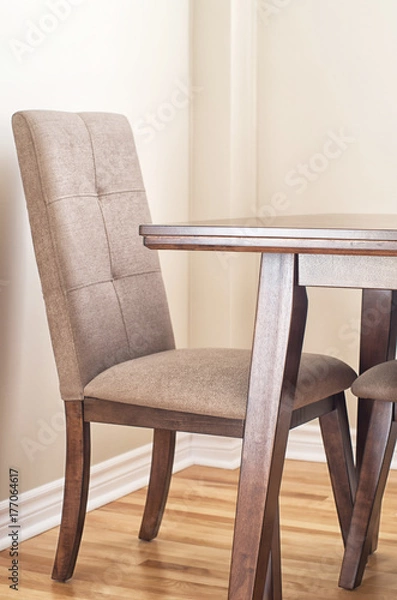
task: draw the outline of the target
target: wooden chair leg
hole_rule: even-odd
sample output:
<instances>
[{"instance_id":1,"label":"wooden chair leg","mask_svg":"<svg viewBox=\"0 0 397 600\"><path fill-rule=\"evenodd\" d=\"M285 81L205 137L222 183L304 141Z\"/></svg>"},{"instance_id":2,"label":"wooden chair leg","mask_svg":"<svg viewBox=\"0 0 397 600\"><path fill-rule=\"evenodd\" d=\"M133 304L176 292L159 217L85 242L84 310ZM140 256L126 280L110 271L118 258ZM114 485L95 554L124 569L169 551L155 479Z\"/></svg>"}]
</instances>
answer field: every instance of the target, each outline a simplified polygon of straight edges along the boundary
<instances>
[{"instance_id":1,"label":"wooden chair leg","mask_svg":"<svg viewBox=\"0 0 397 600\"><path fill-rule=\"evenodd\" d=\"M335 502L344 544L346 544L352 517L353 505L356 489L356 472L354 464L354 460L344 393L342 392L337 399L337 405L335 410L320 417L320 425Z\"/></svg>"},{"instance_id":2,"label":"wooden chair leg","mask_svg":"<svg viewBox=\"0 0 397 600\"><path fill-rule=\"evenodd\" d=\"M88 493L90 472L90 424L83 421L83 401L65 401L67 447L66 452L66 467L64 493L63 508L58 544L52 575L53 580L64 582L72 577L78 553L84 526Z\"/></svg>"},{"instance_id":3,"label":"wooden chair leg","mask_svg":"<svg viewBox=\"0 0 397 600\"><path fill-rule=\"evenodd\" d=\"M360 586L368 557L370 553L374 531L377 526L380 509L397 435L397 425L393 420L394 405L391 403L375 402L369 425L366 445L364 451L350 530L347 541L339 582L340 587L347 589L353 589Z\"/></svg>"},{"instance_id":4,"label":"wooden chair leg","mask_svg":"<svg viewBox=\"0 0 397 600\"><path fill-rule=\"evenodd\" d=\"M139 534L139 538L146 541L150 541L157 536L161 523L167 500L171 479L175 450L176 432L165 430L154 430L151 471L144 513Z\"/></svg>"}]
</instances>

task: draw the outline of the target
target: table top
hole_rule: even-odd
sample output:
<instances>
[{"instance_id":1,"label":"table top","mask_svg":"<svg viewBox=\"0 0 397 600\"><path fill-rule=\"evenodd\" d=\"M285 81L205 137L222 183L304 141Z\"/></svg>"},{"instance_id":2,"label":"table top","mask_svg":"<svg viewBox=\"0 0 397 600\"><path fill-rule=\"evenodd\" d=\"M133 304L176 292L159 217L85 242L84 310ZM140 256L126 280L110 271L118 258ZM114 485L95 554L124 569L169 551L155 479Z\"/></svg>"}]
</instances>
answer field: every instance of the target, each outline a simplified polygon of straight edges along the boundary
<instances>
[{"instance_id":1,"label":"table top","mask_svg":"<svg viewBox=\"0 0 397 600\"><path fill-rule=\"evenodd\" d=\"M145 245L151 248L164 249L204 250L264 252L312 253L329 254L397 256L397 214L314 214L253 218L224 219L175 224L148 224L140 226L140 233L144 238Z\"/></svg>"}]
</instances>

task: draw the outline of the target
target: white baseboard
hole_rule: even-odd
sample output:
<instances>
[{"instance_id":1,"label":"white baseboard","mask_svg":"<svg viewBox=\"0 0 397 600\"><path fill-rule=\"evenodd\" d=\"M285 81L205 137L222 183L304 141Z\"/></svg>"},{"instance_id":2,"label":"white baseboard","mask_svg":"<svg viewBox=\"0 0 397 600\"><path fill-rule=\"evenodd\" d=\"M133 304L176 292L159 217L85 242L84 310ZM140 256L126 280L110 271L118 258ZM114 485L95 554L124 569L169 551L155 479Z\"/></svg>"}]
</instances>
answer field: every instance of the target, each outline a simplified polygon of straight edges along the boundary
<instances>
[{"instance_id":1,"label":"white baseboard","mask_svg":"<svg viewBox=\"0 0 397 600\"><path fill-rule=\"evenodd\" d=\"M88 504L88 511L93 510L147 485L148 481L151 458L151 443L93 466L91 470ZM63 486L63 478L54 481L21 494L19 498L19 542L23 541L59 525L61 517ZM190 434L178 434L178 439L174 465L174 472L184 469L192 465L192 442ZM9 504L7 500L0 503L0 550L6 549L9 545L10 520L9 515Z\"/></svg>"},{"instance_id":2,"label":"white baseboard","mask_svg":"<svg viewBox=\"0 0 397 600\"><path fill-rule=\"evenodd\" d=\"M192 465L197 465L229 469L234 469L239 468L241 456L241 439L221 437L217 436L194 434L191 441L191 451Z\"/></svg>"},{"instance_id":3,"label":"white baseboard","mask_svg":"<svg viewBox=\"0 0 397 600\"><path fill-rule=\"evenodd\" d=\"M92 467L88 510L93 510L147 485L151 458L151 443L103 462ZM181 433L178 437L174 466L174 473L193 465L199 465L230 469L239 468L241 452L241 440L230 438ZM20 495L19 500L20 511L19 516L20 533L19 538L21 542L60 524L62 499L63 479L60 479L34 489ZM326 462L318 425L311 423L291 431L286 458L315 462ZM0 505L0 550L9 547L10 521L8 511L8 501L2 501ZM391 467L397 469L397 461L395 456Z\"/></svg>"},{"instance_id":4,"label":"white baseboard","mask_svg":"<svg viewBox=\"0 0 397 600\"><path fill-rule=\"evenodd\" d=\"M297 460L313 462L326 462L326 459L319 425L315 421L293 429L289 434L289 440L287 450L287 458L293 460Z\"/></svg>"},{"instance_id":5,"label":"white baseboard","mask_svg":"<svg viewBox=\"0 0 397 600\"><path fill-rule=\"evenodd\" d=\"M192 435L192 457L195 462L191 464L230 469L238 468L240 464L241 450L241 440L232 438L222 438L214 436L198 435ZM315 423L311 423L299 427L290 432L287 450L287 458L293 460L300 460L312 462L326 462L319 425Z\"/></svg>"}]
</instances>

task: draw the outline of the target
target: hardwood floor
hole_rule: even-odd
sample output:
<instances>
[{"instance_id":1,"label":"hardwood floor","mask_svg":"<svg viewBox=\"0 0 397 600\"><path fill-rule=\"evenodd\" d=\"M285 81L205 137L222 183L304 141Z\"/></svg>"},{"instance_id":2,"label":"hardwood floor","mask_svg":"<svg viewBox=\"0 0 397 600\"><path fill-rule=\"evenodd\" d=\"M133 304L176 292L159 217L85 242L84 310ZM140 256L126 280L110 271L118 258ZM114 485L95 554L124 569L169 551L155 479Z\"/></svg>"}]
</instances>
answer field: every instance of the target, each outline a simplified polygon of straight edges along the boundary
<instances>
[{"instance_id":1,"label":"hardwood floor","mask_svg":"<svg viewBox=\"0 0 397 600\"><path fill-rule=\"evenodd\" d=\"M83 541L74 577L66 584L52 582L50 577L57 536L57 528L21 544L19 592L8 589L7 579L10 560L8 549L0 554L0 599L12 598L22 600L59 600L71 598L78 600L126 599L133 600L226 600L238 472L199 467L192 467L174 476L163 525L157 540L149 543L139 541L137 537L143 506L145 490L141 490L88 514ZM337 583L342 554L342 545L325 464L288 461L285 471L281 503L284 600L394 600L397 595L397 472L392 472L386 493L378 552L371 558L361 587L352 593L339 589Z\"/></svg>"}]
</instances>

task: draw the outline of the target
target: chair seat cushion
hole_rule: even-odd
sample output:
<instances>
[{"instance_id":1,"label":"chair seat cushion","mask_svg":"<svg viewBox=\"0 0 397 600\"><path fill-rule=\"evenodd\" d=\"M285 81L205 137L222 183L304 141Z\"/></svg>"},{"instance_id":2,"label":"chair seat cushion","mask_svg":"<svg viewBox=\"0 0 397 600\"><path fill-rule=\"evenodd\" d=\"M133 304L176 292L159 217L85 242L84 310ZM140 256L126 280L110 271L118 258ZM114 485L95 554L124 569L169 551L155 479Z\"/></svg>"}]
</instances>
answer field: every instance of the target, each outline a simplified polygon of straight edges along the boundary
<instances>
[{"instance_id":1,"label":"chair seat cushion","mask_svg":"<svg viewBox=\"0 0 397 600\"><path fill-rule=\"evenodd\" d=\"M120 363L99 374L85 387L84 394L88 397L134 405L228 418L245 419L251 352L250 350L206 348L207 349L182 349L165 351ZM301 407L349 388L356 375L350 367L336 358L315 354L303 354L298 381L298 386L294 408Z\"/></svg>"},{"instance_id":2,"label":"chair seat cushion","mask_svg":"<svg viewBox=\"0 0 397 600\"><path fill-rule=\"evenodd\" d=\"M391 360L372 367L366 371L355 380L352 386L352 391L357 397L362 398L385 401L392 402L397 402L397 360Z\"/></svg>"}]
</instances>

